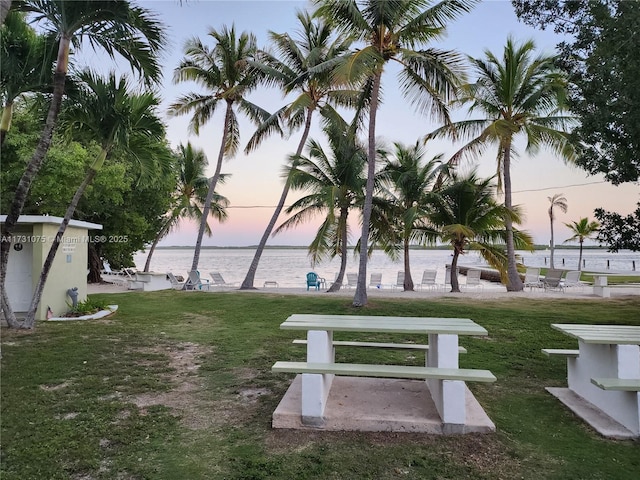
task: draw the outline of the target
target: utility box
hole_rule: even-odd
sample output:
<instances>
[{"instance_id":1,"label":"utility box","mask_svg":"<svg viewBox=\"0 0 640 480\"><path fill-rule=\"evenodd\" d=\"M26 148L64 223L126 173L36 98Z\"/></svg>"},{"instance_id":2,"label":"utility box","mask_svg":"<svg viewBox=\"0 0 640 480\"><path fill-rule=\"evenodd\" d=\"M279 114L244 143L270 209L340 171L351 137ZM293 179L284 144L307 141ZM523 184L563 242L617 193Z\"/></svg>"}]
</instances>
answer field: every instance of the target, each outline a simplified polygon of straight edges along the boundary
<instances>
[{"instance_id":1,"label":"utility box","mask_svg":"<svg viewBox=\"0 0 640 480\"><path fill-rule=\"evenodd\" d=\"M50 248L63 220L61 217L32 215L21 215L18 220L13 236L6 274L5 286L12 309L18 316L28 311L35 288ZM49 307L54 316L63 316L69 309L70 299L66 293L70 288L77 287L77 302L85 301L87 296L88 244L96 236L91 231L102 230L102 225L81 221L71 220L65 232L47 279L36 315L36 320L46 320ZM0 223L4 224L7 215L0 215Z\"/></svg>"}]
</instances>

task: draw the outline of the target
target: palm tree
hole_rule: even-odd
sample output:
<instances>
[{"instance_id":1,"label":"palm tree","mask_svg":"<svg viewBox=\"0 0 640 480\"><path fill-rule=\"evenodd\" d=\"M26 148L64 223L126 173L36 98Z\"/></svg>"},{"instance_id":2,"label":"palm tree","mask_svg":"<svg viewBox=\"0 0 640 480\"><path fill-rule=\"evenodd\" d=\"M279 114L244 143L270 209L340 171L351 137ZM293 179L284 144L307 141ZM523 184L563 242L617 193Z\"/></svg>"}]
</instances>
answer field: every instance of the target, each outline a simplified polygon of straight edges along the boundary
<instances>
[{"instance_id":1,"label":"palm tree","mask_svg":"<svg viewBox=\"0 0 640 480\"><path fill-rule=\"evenodd\" d=\"M562 212L566 213L568 208L567 199L561 194L555 194L551 197L547 197L550 202L550 206L548 210L548 213L550 221L550 268L554 269L554 233L553 224L555 219L554 208L555 207L559 208Z\"/></svg>"},{"instance_id":2,"label":"palm tree","mask_svg":"<svg viewBox=\"0 0 640 480\"><path fill-rule=\"evenodd\" d=\"M454 52L422 48L445 32L445 24L471 8L477 2L473 0L443 0L435 5L429 0L398 1L378 0L313 0L319 6L317 13L340 31L364 43L364 47L342 57L338 60L326 62L322 69L332 69L335 78L340 81L353 84L366 79L367 90L370 91L368 133L368 160L366 194L363 209L361 245L369 244L370 224L373 201L376 153L376 116L380 99L382 75L386 64L391 61L397 62L402 68L399 78L402 91L421 111L429 114L439 121L449 122L447 104L454 97L459 76L463 74L463 64ZM367 305L366 274L368 253L365 247L360 250L359 274L353 305L357 307Z\"/></svg>"},{"instance_id":3,"label":"palm tree","mask_svg":"<svg viewBox=\"0 0 640 480\"><path fill-rule=\"evenodd\" d=\"M223 103L225 111L220 148L214 174L209 181L207 196L204 202L191 270L197 270L202 242L217 183L219 179L224 156L235 156L239 143L239 126L234 107L236 106L254 122L260 124L270 116L267 112L247 100L246 96L260 84L264 76L260 71L251 66L251 62L255 57L257 49L256 39L253 34L242 32L238 38L234 25L229 30L226 26L219 31L211 28L208 34L215 42L213 49L204 45L198 37L188 41L184 49L185 57L174 71L174 83L194 81L206 89L206 93L189 93L179 98L170 106L169 113L174 116L183 115L193 112L189 127L193 133L198 134L201 126L211 120L218 106Z\"/></svg>"},{"instance_id":4,"label":"palm tree","mask_svg":"<svg viewBox=\"0 0 640 480\"><path fill-rule=\"evenodd\" d=\"M25 21L24 14L13 11L7 18L6 23L0 27L0 63L2 67L0 71L0 96L2 100L2 118L0 122L0 145L2 145L10 128L13 114L14 101L23 94L31 92L43 92L49 90L50 80L56 56L54 38L37 34Z\"/></svg>"},{"instance_id":5,"label":"palm tree","mask_svg":"<svg viewBox=\"0 0 640 480\"><path fill-rule=\"evenodd\" d=\"M323 129L329 142L330 152L326 152L318 141L312 139L309 143L309 156L294 158L287 176L294 190L306 190L310 193L297 200L285 211L289 214L296 212L276 229L276 233L288 228L292 228L319 214L326 215L309 249L313 265L328 256L333 257L340 255L341 260L340 269L335 281L328 291L333 292L341 288L347 263L349 230L348 225L348 216L351 209L361 206L365 183L364 168L366 161L366 150L357 142L355 122L348 124L330 107L324 107L323 112L325 120Z\"/></svg>"},{"instance_id":6,"label":"palm tree","mask_svg":"<svg viewBox=\"0 0 640 480\"><path fill-rule=\"evenodd\" d=\"M563 242L564 243L572 242L577 240L580 245L578 266L578 270L581 271L582 266L583 240L592 238L592 235L598 232L600 225L597 221L589 221L588 218L582 218L577 222L572 222L571 224L565 223L564 225L568 227L573 233L573 236Z\"/></svg>"},{"instance_id":7,"label":"palm tree","mask_svg":"<svg viewBox=\"0 0 640 480\"><path fill-rule=\"evenodd\" d=\"M61 126L69 137L78 136L96 141L100 146L99 153L87 170L84 180L77 189L69 205L43 265L25 320L25 327L33 328L37 308L52 264L67 227L86 189L112 153L116 151L139 164L143 178L149 179L160 169L168 170L170 157L168 152L157 147L164 141L165 129L156 112L159 100L153 93L147 92L136 94L130 93L130 89L125 78L116 79L113 73L107 79L103 79L89 72L83 72L78 77L82 86L75 101L63 110Z\"/></svg>"},{"instance_id":8,"label":"palm tree","mask_svg":"<svg viewBox=\"0 0 640 480\"><path fill-rule=\"evenodd\" d=\"M480 111L485 118L468 120L445 126L428 135L427 138L448 135L454 137L472 138L450 160L455 165L463 154L479 157L490 144L498 144L497 162L498 190L504 192L504 204L509 209L514 208L512 201L511 172L511 157L517 154L514 144L519 135L527 140L526 151L531 154L537 153L541 146L547 147L569 162L573 159L574 152L565 129L571 125L574 118L561 114L565 107L566 87L567 83L565 75L555 67L555 57L542 55L532 58L536 46L532 40L518 45L509 37L501 60L488 51L484 51L487 59L471 59L478 77L477 82L463 85L459 102L463 104L470 104L469 113ZM506 216L505 223L507 232L508 272L507 291L522 291L523 284L517 270L511 216Z\"/></svg>"},{"instance_id":9,"label":"palm tree","mask_svg":"<svg viewBox=\"0 0 640 480\"><path fill-rule=\"evenodd\" d=\"M298 94L293 100L260 125L248 143L245 151L252 151L270 133L276 131L279 123L283 120L291 131L303 125L304 126L294 157L300 156L308 138L314 112L328 102L338 105L352 105L353 92L342 90L336 90L328 72L311 73L309 69L335 58L347 51L350 42L340 37L334 39L331 28L321 20L313 20L308 13L299 11L297 15L300 27L297 37L293 38L287 33L281 34L270 32L270 39L280 54L278 58L267 52L261 51L258 56L257 68L264 72L268 79L279 86L285 94ZM239 289L253 289L255 276L261 256L268 240L283 209L290 187L288 179L284 185L279 201L262 236L244 280Z\"/></svg>"},{"instance_id":10,"label":"palm tree","mask_svg":"<svg viewBox=\"0 0 640 480\"><path fill-rule=\"evenodd\" d=\"M501 272L502 278L506 282L507 257L504 245L506 240L505 217L509 217L513 223L519 223L520 219L518 209L509 209L495 200L493 193L495 187L492 183L492 179L480 179L474 170L467 177L460 177L454 172L450 181L433 194L429 207L427 217L432 230L425 232L425 236L433 241L437 238L453 246L453 256L451 266L451 280L452 292L460 292L456 271L459 256L470 249L478 250L487 263ZM526 233L514 229L514 242L520 249L532 249L532 238Z\"/></svg>"},{"instance_id":11,"label":"palm tree","mask_svg":"<svg viewBox=\"0 0 640 480\"><path fill-rule=\"evenodd\" d=\"M176 155L177 185L172 209L167 215L155 239L150 248L143 271L148 272L153 254L159 241L178 227L180 220L189 219L200 222L202 214L202 206L205 202L208 190L208 180L205 174L205 170L208 162L205 152L201 149L193 147L189 141L186 146L180 143ZM228 199L214 192L214 199L211 206L210 215L222 223L227 217L226 208L229 204ZM212 235L207 223L206 235ZM221 174L219 182L223 183L225 174Z\"/></svg>"},{"instance_id":12,"label":"palm tree","mask_svg":"<svg viewBox=\"0 0 640 480\"><path fill-rule=\"evenodd\" d=\"M127 0L114 1L102 0L18 0L11 5L12 10L34 13L35 20L42 29L43 35L58 38L58 51L53 78L53 92L44 127L36 149L19 182L2 229L2 241L0 245L0 291L7 292L4 287L9 253L11 249L11 238L27 198L30 187L40 168L50 145L62 101L67 74L71 44L77 50L88 44L93 48L100 47L112 57L117 53L125 59L133 69L141 73L146 81L158 81L161 74L157 57L165 43L164 26L146 10ZM14 317L8 298L2 293L2 308L10 319Z\"/></svg>"},{"instance_id":13,"label":"palm tree","mask_svg":"<svg viewBox=\"0 0 640 480\"><path fill-rule=\"evenodd\" d=\"M439 166L441 162L442 155L437 155L425 163L423 162L426 152L418 143L411 147L406 147L399 143L395 143L394 158L387 159L387 163L378 174L380 181L387 187L394 210L393 218L397 220L404 254L404 291L414 291L414 286L411 274L409 253L411 243L418 239L419 229L425 227L424 219L431 192L435 185L442 170Z\"/></svg>"}]
</instances>

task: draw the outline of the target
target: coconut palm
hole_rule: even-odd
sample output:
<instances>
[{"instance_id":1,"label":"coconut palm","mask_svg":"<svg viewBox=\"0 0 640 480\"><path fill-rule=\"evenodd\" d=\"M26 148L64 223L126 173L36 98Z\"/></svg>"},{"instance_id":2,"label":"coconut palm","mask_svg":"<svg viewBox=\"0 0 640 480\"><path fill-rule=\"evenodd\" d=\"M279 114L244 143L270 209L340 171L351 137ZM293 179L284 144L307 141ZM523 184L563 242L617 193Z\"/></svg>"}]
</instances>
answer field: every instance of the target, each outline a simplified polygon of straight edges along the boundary
<instances>
[{"instance_id":1,"label":"coconut palm","mask_svg":"<svg viewBox=\"0 0 640 480\"><path fill-rule=\"evenodd\" d=\"M186 146L179 144L175 157L175 165L177 177L177 184L172 209L167 215L154 241L150 247L144 268L145 273L149 271L151 260L158 242L168 234L178 228L180 221L186 219L200 222L202 214L202 207L206 199L208 188L208 180L205 174L205 170L208 162L205 152L188 142ZM228 199L214 192L214 197L209 214L220 222L226 221L227 217L226 207L230 204ZM207 224L206 234L211 236L211 230ZM219 182L223 183L225 176L221 174Z\"/></svg>"},{"instance_id":2,"label":"coconut palm","mask_svg":"<svg viewBox=\"0 0 640 480\"><path fill-rule=\"evenodd\" d=\"M117 52L136 71L140 73L145 81L158 81L161 74L157 58L165 43L164 26L148 11L127 0L112 1L104 0L15 0L11 6L12 10L30 12L45 36L52 36L58 39L58 51L53 78L53 92L44 127L36 149L19 182L2 229L0 264L0 290L5 291L4 285L8 257L11 247L11 239L17 220L23 209L30 187L40 168L50 145L62 101L69 62L70 49L72 45L76 51L88 44L95 49L100 47L113 58ZM2 294L2 306L8 318L15 318L5 295Z\"/></svg>"},{"instance_id":3,"label":"coconut palm","mask_svg":"<svg viewBox=\"0 0 640 480\"><path fill-rule=\"evenodd\" d=\"M425 231L425 238L438 239L453 246L453 255L451 265L451 280L452 292L459 292L457 269L459 256L471 249L477 250L489 265L501 272L502 278L506 282L507 256L504 246L506 238L504 217L509 217L513 223L520 223L520 216L517 208L510 209L496 201L493 194L495 187L490 179L481 179L474 170L464 178L454 172L450 181L432 195L432 199L428 206L429 211L427 217L432 231ZM533 249L533 239L525 232L514 230L514 243L521 249Z\"/></svg>"},{"instance_id":4,"label":"coconut palm","mask_svg":"<svg viewBox=\"0 0 640 480\"><path fill-rule=\"evenodd\" d=\"M393 218L397 220L402 244L404 260L404 291L414 291L414 286L410 266L410 245L418 238L420 229L425 227L424 219L431 192L436 184L441 170L441 159L442 155L438 155L425 162L426 150L417 143L411 147L407 147L399 143L395 143L393 155L387 162L378 174L380 181L387 189L390 195L389 199L393 206Z\"/></svg>"},{"instance_id":5,"label":"coconut palm","mask_svg":"<svg viewBox=\"0 0 640 480\"><path fill-rule=\"evenodd\" d=\"M328 72L312 73L309 70L317 65L335 58L346 51L350 43L343 38L333 35L332 30L326 23L318 19L313 20L307 12L298 11L297 16L300 27L297 36L293 37L286 33L269 32L270 39L279 55L275 56L265 51L259 52L256 67L263 71L269 81L279 86L286 95L296 95L292 101L283 107L261 124L248 143L245 151L250 151L257 147L267 135L279 130L279 123L284 122L291 131L304 126L294 157L300 156L308 138L314 112L329 102L338 105L349 105L353 103L354 93L343 90L336 90ZM247 273L241 285L240 289L252 289L259 262L267 242L283 209L290 187L289 181L285 181L279 201L261 238Z\"/></svg>"},{"instance_id":6,"label":"coconut palm","mask_svg":"<svg viewBox=\"0 0 640 480\"><path fill-rule=\"evenodd\" d=\"M547 197L550 202L550 206L548 210L548 213L550 221L550 268L554 269L554 230L553 226L555 218L554 208L559 208L562 212L566 213L568 208L567 199L561 194L555 194L551 197Z\"/></svg>"},{"instance_id":7,"label":"coconut palm","mask_svg":"<svg viewBox=\"0 0 640 480\"><path fill-rule=\"evenodd\" d=\"M0 71L0 96L2 103L2 118L0 122L0 145L3 144L11 125L14 103L21 95L31 92L39 92L50 91L50 80L56 56L54 38L37 34L25 21L24 14L12 11L0 29L0 63L2 67Z\"/></svg>"},{"instance_id":8,"label":"coconut palm","mask_svg":"<svg viewBox=\"0 0 640 480\"><path fill-rule=\"evenodd\" d=\"M442 122L449 122L447 105L454 96L459 77L463 74L463 64L456 53L424 47L431 41L440 37L445 31L446 23L471 9L476 0L443 0L435 5L429 0L406 0L402 1L374 0L313 0L319 6L317 13L339 30L364 43L364 46L334 61L327 62L322 68L332 68L335 79L348 83L365 82L370 89L368 132L368 160L366 194L363 209L361 245L369 244L370 225L375 178L376 142L376 116L379 104L383 70L388 62L395 61L402 68L399 77L402 92L423 112ZM367 248L360 251L359 274L353 305L357 307L366 305L367 299L366 284Z\"/></svg>"},{"instance_id":9,"label":"coconut palm","mask_svg":"<svg viewBox=\"0 0 640 480\"><path fill-rule=\"evenodd\" d=\"M208 34L215 42L212 48L205 46L199 38L193 38L188 41L184 49L185 57L174 71L174 83L194 81L205 89L205 93L189 93L180 97L170 106L169 113L175 116L193 113L189 125L190 131L199 135L200 127L211 120L219 105L224 105L225 111L220 148L214 174L209 181L208 192L204 203L191 270L197 270L202 242L217 183L219 179L223 160L227 156L231 157L236 154L239 143L239 129L238 120L234 108L237 107L258 125L270 117L269 113L245 99L260 83L265 75L250 65L257 52L256 37L252 34L243 32L237 37L234 25L230 29L225 26L220 30L210 29Z\"/></svg>"},{"instance_id":10,"label":"coconut palm","mask_svg":"<svg viewBox=\"0 0 640 480\"><path fill-rule=\"evenodd\" d=\"M587 218L582 218L577 222L567 223L563 224L572 231L573 235L568 239L563 242L564 244L578 240L580 246L579 253L578 270L581 271L582 265L583 244L585 239L591 239L592 235L597 233L601 225L596 221L591 221Z\"/></svg>"},{"instance_id":11,"label":"coconut palm","mask_svg":"<svg viewBox=\"0 0 640 480\"><path fill-rule=\"evenodd\" d=\"M511 180L511 161L518 153L514 145L519 136L527 141L526 152L533 155L542 147L547 147L567 161L573 161L574 151L568 140L567 130L572 124L573 118L564 114L567 81L564 73L555 67L555 57L544 55L533 56L535 48L533 40L518 45L509 37L501 59L485 50L486 59L471 59L478 78L476 82L464 85L461 90L460 104L469 104L469 113L480 112L484 118L463 121L440 128L426 137L431 138L445 135L470 139L450 160L455 165L463 155L478 157L491 145L498 145L497 157L498 191L504 191L504 204L509 209L513 208ZM522 291L523 284L517 270L511 217L507 215L504 222L507 230L508 274L507 291Z\"/></svg>"},{"instance_id":12,"label":"coconut palm","mask_svg":"<svg viewBox=\"0 0 640 480\"><path fill-rule=\"evenodd\" d=\"M155 94L147 91L133 94L124 76L117 80L113 72L106 80L89 72L83 72L78 77L81 86L77 96L69 106L64 108L61 126L68 136L93 140L99 144L100 151L89 167L83 181L76 191L66 211L62 222L49 250L36 285L29 310L25 318L25 326L32 329L36 313L48 274L67 227L86 189L111 155L116 152L137 163L144 179L151 179L159 169L169 170L170 157L163 144L165 129L157 114L158 99Z\"/></svg>"},{"instance_id":13,"label":"coconut palm","mask_svg":"<svg viewBox=\"0 0 640 480\"><path fill-rule=\"evenodd\" d=\"M325 215L325 219L321 224L309 248L309 253L314 264L328 257L341 256L340 269L335 281L328 291L332 292L340 290L346 269L349 237L348 218L351 209L361 206L365 183L364 168L366 161L366 150L357 142L355 124L348 124L331 107L324 107L323 112L325 119L323 130L327 137L330 151L326 152L318 141L312 139L309 143L309 157L301 156L293 159L290 169L287 173L292 189L310 192L292 204L285 212L294 214L276 229L276 233L288 228L292 228L318 215Z\"/></svg>"}]
</instances>

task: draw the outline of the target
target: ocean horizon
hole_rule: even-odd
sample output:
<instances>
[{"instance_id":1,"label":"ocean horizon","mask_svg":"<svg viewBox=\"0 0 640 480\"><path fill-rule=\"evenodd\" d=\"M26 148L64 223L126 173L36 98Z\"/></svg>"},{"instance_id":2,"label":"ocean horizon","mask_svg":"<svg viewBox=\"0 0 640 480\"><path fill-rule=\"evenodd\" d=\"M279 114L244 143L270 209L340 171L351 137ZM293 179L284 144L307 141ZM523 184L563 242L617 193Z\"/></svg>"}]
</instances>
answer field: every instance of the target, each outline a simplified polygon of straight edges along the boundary
<instances>
[{"instance_id":1,"label":"ocean horizon","mask_svg":"<svg viewBox=\"0 0 640 480\"><path fill-rule=\"evenodd\" d=\"M313 265L304 246L268 246L263 253L255 276L254 287L262 287L265 281L275 282L282 288L295 288L304 287L307 272L314 271L329 283L334 280L339 270L340 259L336 257ZM198 268L203 278L210 278L210 272L220 272L227 283L242 283L255 253L255 247L202 247ZM634 261L636 268L640 268L640 253L625 250L614 254L602 249L583 249L583 270L607 272L633 272ZM419 284L424 270L437 270L437 283L444 283L446 265L451 263L451 248L417 248L410 251L410 267L414 284ZM157 247L153 255L150 270L157 272L169 272L185 277L191 268L194 246L168 247ZM369 260L367 274L382 273L382 286L395 285L398 272L403 270L403 259L392 260L379 250L375 250ZM555 267L567 270L578 270L579 249L563 248L554 251ZM534 252L516 251L519 258L527 267L549 267L550 250L535 250ZM488 266L476 251L472 251L460 257L458 262L460 266L481 268ZM359 257L350 248L346 272L358 273ZM143 270L147 256L147 251L135 253L134 259L137 269Z\"/></svg>"}]
</instances>

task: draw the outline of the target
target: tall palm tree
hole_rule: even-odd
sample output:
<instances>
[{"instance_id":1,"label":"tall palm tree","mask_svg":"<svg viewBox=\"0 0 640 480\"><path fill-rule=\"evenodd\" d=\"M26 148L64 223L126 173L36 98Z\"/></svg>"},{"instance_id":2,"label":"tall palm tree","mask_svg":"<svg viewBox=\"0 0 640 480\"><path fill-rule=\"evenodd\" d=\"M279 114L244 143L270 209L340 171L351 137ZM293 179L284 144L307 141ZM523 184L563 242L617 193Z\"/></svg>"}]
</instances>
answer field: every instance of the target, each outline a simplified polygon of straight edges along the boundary
<instances>
[{"instance_id":1,"label":"tall palm tree","mask_svg":"<svg viewBox=\"0 0 640 480\"><path fill-rule=\"evenodd\" d=\"M563 224L568 227L572 231L573 235L568 239L563 242L564 243L572 242L577 240L580 245L579 253L578 270L581 271L582 265L583 244L585 239L591 239L592 235L598 232L600 225L597 221L589 221L588 218L582 218L577 222L567 223Z\"/></svg>"},{"instance_id":2,"label":"tall palm tree","mask_svg":"<svg viewBox=\"0 0 640 480\"><path fill-rule=\"evenodd\" d=\"M163 145L165 129L157 114L158 98L152 92L132 93L124 77L117 80L112 72L106 80L88 72L83 72L78 76L81 86L77 97L69 107L64 108L61 125L70 137L78 136L96 141L100 146L99 153L87 170L83 181L76 191L66 211L65 215L44 262L25 320L25 327L33 328L37 308L52 264L67 227L86 189L113 152L117 151L139 164L142 177L150 180L159 169L168 170L170 157Z\"/></svg>"},{"instance_id":3,"label":"tall palm tree","mask_svg":"<svg viewBox=\"0 0 640 480\"><path fill-rule=\"evenodd\" d=\"M396 142L392 158L388 158L386 163L377 176L383 185L387 187L395 211L393 217L397 220L401 238L404 258L404 291L414 291L414 286L410 266L410 245L419 237L419 229L425 227L424 221L429 198L441 171L441 159L442 155L438 155L425 162L426 150L417 143L412 147L408 147Z\"/></svg>"},{"instance_id":4,"label":"tall palm tree","mask_svg":"<svg viewBox=\"0 0 640 480\"><path fill-rule=\"evenodd\" d=\"M2 145L10 128L13 114L13 106L16 99L25 93L50 91L50 80L56 58L54 38L38 34L25 22L25 14L12 11L0 29L0 63L2 67L0 71L0 97L2 101L2 117L0 121L0 145Z\"/></svg>"},{"instance_id":5,"label":"tall palm tree","mask_svg":"<svg viewBox=\"0 0 640 480\"><path fill-rule=\"evenodd\" d=\"M498 203L494 197L492 179L482 179L473 171L463 178L454 172L451 181L435 193L428 207L429 211L427 217L432 230L424 232L427 238L438 238L444 242L450 243L453 248L453 254L451 266L451 280L452 292L460 292L456 271L459 257L470 249L476 249L489 265L501 272L502 278L506 282L507 257L504 245L506 240L505 217L509 217L513 223L520 223L518 208L509 209L504 205ZM514 242L520 249L533 249L533 239L525 232L514 230Z\"/></svg>"},{"instance_id":6,"label":"tall palm tree","mask_svg":"<svg viewBox=\"0 0 640 480\"><path fill-rule=\"evenodd\" d=\"M497 144L498 191L504 191L504 202L507 209L512 209L511 160L517 153L514 143L519 136L527 140L526 152L533 155L542 147L547 147L567 161L573 161L574 151L568 140L567 130L572 124L573 118L564 114L567 81L563 72L556 68L554 56L540 55L533 57L535 46L534 41L527 41L517 46L509 37L501 59L485 50L486 59L471 59L478 79L475 83L462 85L460 103L469 105L469 113L480 112L484 118L461 121L441 128L429 134L427 138L445 135L472 139L450 159L453 164L457 163L462 155L479 156L491 145ZM522 291L523 284L517 270L511 216L506 216L505 223L507 231L508 273L507 291Z\"/></svg>"},{"instance_id":7,"label":"tall palm tree","mask_svg":"<svg viewBox=\"0 0 640 480\"><path fill-rule=\"evenodd\" d=\"M340 269L335 281L328 291L333 292L340 289L344 278L347 262L349 230L347 221L351 209L361 207L365 183L364 168L366 161L366 150L357 142L355 123L348 124L330 107L324 107L325 120L323 129L329 143L330 152L326 152L318 141L312 139L309 143L309 156L294 158L287 176L294 190L305 190L309 193L296 201L285 211L290 213L296 212L276 229L276 233L288 228L292 228L317 215L322 214L326 215L308 249L314 264L327 257L341 256Z\"/></svg>"},{"instance_id":8,"label":"tall palm tree","mask_svg":"<svg viewBox=\"0 0 640 480\"><path fill-rule=\"evenodd\" d=\"M550 206L548 210L548 213L550 221L550 268L554 269L554 230L553 226L555 218L554 208L559 208L562 212L566 213L568 209L567 199L561 194L555 194L551 197L547 197L550 202Z\"/></svg>"},{"instance_id":9,"label":"tall palm tree","mask_svg":"<svg viewBox=\"0 0 640 480\"><path fill-rule=\"evenodd\" d=\"M270 117L269 113L245 99L261 82L265 75L251 65L257 51L256 37L252 34L243 32L237 37L234 25L230 29L225 26L220 30L210 29L208 35L216 42L212 48L205 46L199 38L193 38L188 41L184 50L185 56L174 72L174 83L192 81L207 89L205 93L189 93L179 98L170 106L169 113L175 116L193 113L189 126L190 130L199 135L200 127L210 121L220 104L224 105L225 111L220 148L214 174L209 181L207 196L204 202L191 270L197 270L202 242L217 183L219 179L224 156L234 157L239 144L239 125L234 107L237 107L258 125Z\"/></svg>"},{"instance_id":10,"label":"tall palm tree","mask_svg":"<svg viewBox=\"0 0 640 480\"><path fill-rule=\"evenodd\" d=\"M186 146L180 144L177 151L175 165L177 177L177 182L173 205L151 246L144 267L145 272L149 271L152 257L159 241L178 227L180 220L188 219L200 222L202 214L202 210L208 191L208 180L205 174L205 170L208 162L205 152L188 142ZM211 206L210 215L221 223L227 219L226 207L230 204L228 199L214 192L214 198ZM211 236L211 230L207 224L206 234ZM223 183L225 174L221 174L219 182Z\"/></svg>"},{"instance_id":11,"label":"tall palm tree","mask_svg":"<svg viewBox=\"0 0 640 480\"><path fill-rule=\"evenodd\" d=\"M2 241L0 245L0 289L2 293L2 309L12 318L13 314L4 287L9 253L11 249L11 238L27 197L30 187L40 168L50 145L60 108L65 87L71 45L77 50L88 44L93 48L100 47L113 58L117 53L129 63L132 69L138 71L146 81L158 81L161 73L157 58L165 43L164 26L148 11L127 0L112 1L106 0L15 0L11 6L12 10L30 12L45 35L58 38L58 51L53 78L53 93L43 130L37 146L18 184L2 230Z\"/></svg>"},{"instance_id":12,"label":"tall palm tree","mask_svg":"<svg viewBox=\"0 0 640 480\"><path fill-rule=\"evenodd\" d=\"M269 32L270 39L279 54L278 57L264 51L259 52L256 67L264 72L269 81L279 86L285 95L297 95L294 99L261 124L248 143L245 151L252 151L270 133L276 131L279 123L283 121L291 131L305 125L293 158L300 156L308 138L314 112L328 102L338 105L349 105L353 103L353 92L336 89L329 72L311 73L309 69L335 58L347 51L350 42L341 37L335 38L330 27L324 22L318 19L313 20L307 12L298 11L297 16L300 27L297 36L293 37L286 33L281 34ZM286 179L279 201L261 238L247 273L239 289L252 289L259 262L267 242L283 209L290 187L289 181Z\"/></svg>"},{"instance_id":13,"label":"tall palm tree","mask_svg":"<svg viewBox=\"0 0 640 480\"><path fill-rule=\"evenodd\" d=\"M399 79L402 91L417 107L422 112L429 114L439 121L449 122L447 104L454 97L459 78L463 73L463 64L455 52L424 48L431 41L440 37L445 31L446 23L471 9L476 0L443 0L435 5L429 0L313 0L319 6L317 13L341 31L364 43L363 47L344 56L339 60L327 62L322 68L332 68L335 79L348 83L362 82L364 78L370 88L368 134L368 161L366 193L362 220L361 245L369 244L370 225L375 177L376 145L376 116L380 100L382 75L388 62L395 61L401 68ZM366 274L368 253L366 248L361 248L360 255L358 282L352 304L357 307L367 305Z\"/></svg>"}]
</instances>

